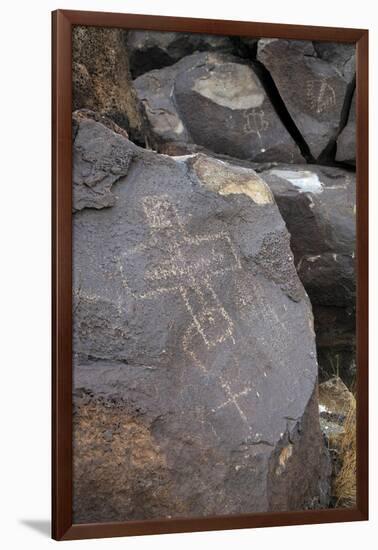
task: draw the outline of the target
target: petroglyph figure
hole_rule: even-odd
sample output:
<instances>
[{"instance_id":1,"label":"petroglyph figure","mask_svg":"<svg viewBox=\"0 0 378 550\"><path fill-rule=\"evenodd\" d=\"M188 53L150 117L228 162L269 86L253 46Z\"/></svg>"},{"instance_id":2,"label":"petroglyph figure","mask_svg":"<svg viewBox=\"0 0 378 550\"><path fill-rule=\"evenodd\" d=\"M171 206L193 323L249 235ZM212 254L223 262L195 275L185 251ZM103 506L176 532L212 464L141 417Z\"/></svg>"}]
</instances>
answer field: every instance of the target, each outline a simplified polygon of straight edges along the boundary
<instances>
[{"instance_id":1,"label":"petroglyph figure","mask_svg":"<svg viewBox=\"0 0 378 550\"><path fill-rule=\"evenodd\" d=\"M307 81L306 90L307 97L309 101L311 110L319 114L327 110L335 105L336 101L336 96L334 88L324 79L320 80L313 80L315 79Z\"/></svg>"},{"instance_id":2,"label":"petroglyph figure","mask_svg":"<svg viewBox=\"0 0 378 550\"><path fill-rule=\"evenodd\" d=\"M232 405L236 408L240 416L245 423L250 427L248 420L244 412L239 403L239 398L247 395L254 390L249 386L238 392L233 393L229 383L221 379L221 385L225 393L227 400L219 405L213 409L213 413L227 406Z\"/></svg>"},{"instance_id":3,"label":"petroglyph figure","mask_svg":"<svg viewBox=\"0 0 378 550\"><path fill-rule=\"evenodd\" d=\"M244 126L244 130L246 134L256 134L260 143L260 145L263 149L262 138L262 133L269 128L269 122L266 120L264 111L261 109L253 109L248 111L244 114L245 122Z\"/></svg>"},{"instance_id":4,"label":"petroglyph figure","mask_svg":"<svg viewBox=\"0 0 378 550\"><path fill-rule=\"evenodd\" d=\"M208 350L229 337L233 342L233 322L222 305L211 283L212 277L240 268L240 262L229 236L225 232L209 235L199 235L191 236L187 233L180 220L175 206L164 196L151 196L143 199L143 209L152 232L152 238L155 242L158 232L168 230L171 234L165 240L167 257L158 264L147 268L144 277L150 289L139 296L143 299L149 299L164 294L178 293L181 297L186 308L192 319L193 326L200 335ZM225 258L224 246L225 241L229 247Z\"/></svg>"},{"instance_id":5,"label":"petroglyph figure","mask_svg":"<svg viewBox=\"0 0 378 550\"><path fill-rule=\"evenodd\" d=\"M182 347L184 352L205 375L211 374L200 357L205 350L210 351L228 340L235 344L234 323L221 301L212 283L213 278L241 268L240 261L229 235L223 231L208 235L189 235L181 221L176 208L166 195L145 197L142 206L151 231L150 242L134 248L133 253L142 253L159 242L159 233L165 242L166 258L160 259L157 264L149 263L143 275L149 289L139 294L141 300L152 299L164 295L178 294L190 316L190 321L182 336ZM227 380L224 374L218 373L216 377L226 399L211 412L215 413L219 409L229 406L234 406L249 432L250 424L246 414L241 407L239 399L248 395L252 391L251 387L233 391L232 387L237 380L232 383ZM231 358L230 369L237 372L238 367Z\"/></svg>"}]
</instances>

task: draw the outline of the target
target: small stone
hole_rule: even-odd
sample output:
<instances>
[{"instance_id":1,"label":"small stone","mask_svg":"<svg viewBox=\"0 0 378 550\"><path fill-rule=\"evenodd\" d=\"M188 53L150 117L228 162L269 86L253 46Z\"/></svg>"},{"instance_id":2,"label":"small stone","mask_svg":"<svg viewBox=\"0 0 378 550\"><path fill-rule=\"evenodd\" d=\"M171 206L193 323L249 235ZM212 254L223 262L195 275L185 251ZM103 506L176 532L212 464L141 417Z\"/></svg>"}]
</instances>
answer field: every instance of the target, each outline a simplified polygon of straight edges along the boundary
<instances>
[{"instance_id":1,"label":"small stone","mask_svg":"<svg viewBox=\"0 0 378 550\"><path fill-rule=\"evenodd\" d=\"M113 435L112 431L110 430L106 430L104 433L104 437L105 441L110 442L112 441Z\"/></svg>"}]
</instances>

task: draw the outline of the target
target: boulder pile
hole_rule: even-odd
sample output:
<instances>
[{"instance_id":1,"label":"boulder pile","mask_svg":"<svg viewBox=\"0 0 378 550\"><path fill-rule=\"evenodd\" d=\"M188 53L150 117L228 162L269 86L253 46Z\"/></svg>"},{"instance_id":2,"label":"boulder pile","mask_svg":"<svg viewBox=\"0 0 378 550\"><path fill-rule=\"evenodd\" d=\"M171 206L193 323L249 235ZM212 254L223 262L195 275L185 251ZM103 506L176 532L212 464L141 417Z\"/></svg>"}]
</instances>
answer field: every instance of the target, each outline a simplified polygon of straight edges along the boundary
<instances>
[{"instance_id":1,"label":"boulder pile","mask_svg":"<svg viewBox=\"0 0 378 550\"><path fill-rule=\"evenodd\" d=\"M330 398L337 375L339 394L351 396L341 379L351 388L355 375L355 197L354 50L350 45L169 33L76 27L73 39L73 206L74 521L79 523L222 515L329 507L331 495L330 433L342 433L346 411L337 417L338 403ZM319 417L319 378L322 383Z\"/></svg>"}]
</instances>

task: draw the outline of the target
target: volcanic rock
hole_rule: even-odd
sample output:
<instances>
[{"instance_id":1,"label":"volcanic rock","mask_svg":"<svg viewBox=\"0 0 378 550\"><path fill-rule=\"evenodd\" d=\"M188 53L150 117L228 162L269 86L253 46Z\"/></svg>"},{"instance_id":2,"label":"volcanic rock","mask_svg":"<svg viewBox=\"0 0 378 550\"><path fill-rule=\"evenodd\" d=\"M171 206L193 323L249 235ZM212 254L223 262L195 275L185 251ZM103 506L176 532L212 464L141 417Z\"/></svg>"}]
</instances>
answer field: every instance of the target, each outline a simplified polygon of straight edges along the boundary
<instances>
[{"instance_id":1,"label":"volcanic rock","mask_svg":"<svg viewBox=\"0 0 378 550\"><path fill-rule=\"evenodd\" d=\"M121 29L111 28L80 26L73 26L72 50L73 66L72 74L73 96L73 110L85 108L95 111L110 118L121 127L128 131L134 140L144 142L145 124L130 76L126 44L127 32Z\"/></svg>"},{"instance_id":2,"label":"volcanic rock","mask_svg":"<svg viewBox=\"0 0 378 550\"><path fill-rule=\"evenodd\" d=\"M314 158L318 158L329 143L337 138L345 98L348 88L352 83L354 75L354 46L347 45L342 51L329 44L322 45L308 41L304 41L273 39L261 39L258 44L257 58L270 73L291 116L309 147Z\"/></svg>"},{"instance_id":3,"label":"volcanic rock","mask_svg":"<svg viewBox=\"0 0 378 550\"><path fill-rule=\"evenodd\" d=\"M186 56L195 52L210 51L217 51L225 53L232 53L234 49L232 42L229 37L223 36L201 34L193 33L148 31L136 30L128 33L127 45L129 54L130 65L130 69L133 76L135 78L153 69L159 69L173 64Z\"/></svg>"},{"instance_id":4,"label":"volcanic rock","mask_svg":"<svg viewBox=\"0 0 378 550\"><path fill-rule=\"evenodd\" d=\"M291 236L291 247L293 251L298 274L313 304L318 348L318 357L322 378L327 372L329 376L338 373L348 384L355 369L355 306L356 294L355 269L355 174L338 168L311 165L299 166L288 165L274 167L261 172L262 177L269 184Z\"/></svg>"},{"instance_id":5,"label":"volcanic rock","mask_svg":"<svg viewBox=\"0 0 378 550\"><path fill-rule=\"evenodd\" d=\"M356 52L355 44L348 43L332 42L314 41L313 46L318 57L328 63L332 64L341 75L348 81L352 80L356 71L356 61L355 50Z\"/></svg>"},{"instance_id":6,"label":"volcanic rock","mask_svg":"<svg viewBox=\"0 0 378 550\"><path fill-rule=\"evenodd\" d=\"M356 153L356 94L354 93L346 126L342 131L338 137L337 141L337 145L336 160L341 161L348 162L355 165Z\"/></svg>"},{"instance_id":7,"label":"volcanic rock","mask_svg":"<svg viewBox=\"0 0 378 550\"><path fill-rule=\"evenodd\" d=\"M139 98L144 105L155 139L154 147L158 150L166 149L169 144L183 145L194 144L208 149L213 152L255 161L304 162L296 144L280 120L254 70L249 64L239 58L219 53L198 53L186 57L169 67L148 72L136 79L134 83Z\"/></svg>"},{"instance_id":8,"label":"volcanic rock","mask_svg":"<svg viewBox=\"0 0 378 550\"><path fill-rule=\"evenodd\" d=\"M144 150L95 120L83 117L79 119L74 145L74 163L81 174L86 163L94 180L98 171L103 197L93 208L93 190L83 181L79 194L81 209L74 214L73 280L74 409L74 521L82 523L185 516L189 517L299 509L327 505L329 464L319 427L316 354L311 305L298 278L289 244L289 235L268 186L254 171L199 154L175 158ZM106 153L97 163L101 139ZM114 180L114 164L119 178Z\"/></svg>"}]
</instances>

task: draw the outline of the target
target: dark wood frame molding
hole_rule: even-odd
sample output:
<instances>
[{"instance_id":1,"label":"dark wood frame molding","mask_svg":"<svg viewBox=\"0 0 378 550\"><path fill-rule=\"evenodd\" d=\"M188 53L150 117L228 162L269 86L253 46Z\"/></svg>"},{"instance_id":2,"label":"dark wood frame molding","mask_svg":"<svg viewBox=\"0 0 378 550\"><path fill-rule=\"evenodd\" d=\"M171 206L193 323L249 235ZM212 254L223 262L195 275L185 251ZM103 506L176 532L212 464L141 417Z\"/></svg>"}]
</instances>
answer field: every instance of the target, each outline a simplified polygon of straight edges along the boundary
<instances>
[{"instance_id":1,"label":"dark wood frame molding","mask_svg":"<svg viewBox=\"0 0 378 550\"><path fill-rule=\"evenodd\" d=\"M367 520L368 516L368 34L368 30L233 21L58 10L52 13L52 389L52 537L57 540L65 540L149 534L229 529ZM227 35L251 35L257 37L332 41L356 43L357 49L357 251L357 360L358 368L357 391L357 507L352 509L334 509L195 518L183 518L112 523L72 524L72 255L71 198L72 194L71 121L71 34L73 25L84 25L138 29L208 33Z\"/></svg>"}]
</instances>

